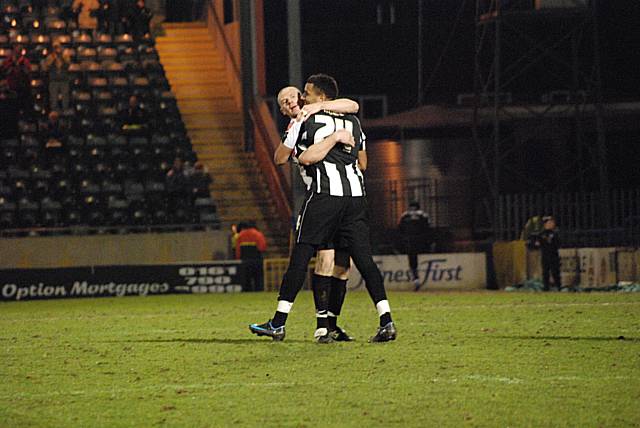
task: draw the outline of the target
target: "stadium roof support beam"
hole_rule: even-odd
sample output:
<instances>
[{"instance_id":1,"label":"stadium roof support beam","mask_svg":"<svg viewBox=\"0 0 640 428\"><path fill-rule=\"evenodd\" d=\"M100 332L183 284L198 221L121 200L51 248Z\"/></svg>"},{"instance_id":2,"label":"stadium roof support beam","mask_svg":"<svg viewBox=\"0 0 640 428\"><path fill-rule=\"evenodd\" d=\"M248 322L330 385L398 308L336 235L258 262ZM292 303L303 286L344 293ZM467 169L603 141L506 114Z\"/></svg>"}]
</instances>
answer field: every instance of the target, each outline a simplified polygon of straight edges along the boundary
<instances>
[{"instance_id":1,"label":"stadium roof support beam","mask_svg":"<svg viewBox=\"0 0 640 428\"><path fill-rule=\"evenodd\" d=\"M242 88L243 116L245 151L254 151L255 147L254 134L254 124L251 115L251 111L256 93L256 72L255 55L256 51L255 32L255 10L253 1L241 1L239 10L240 14L241 64L242 76L241 82Z\"/></svg>"},{"instance_id":2,"label":"stadium roof support beam","mask_svg":"<svg viewBox=\"0 0 640 428\"><path fill-rule=\"evenodd\" d=\"M302 68L301 37L301 19L300 0L287 0L287 20L288 42L289 64L288 62L289 78L289 84L301 88L303 83Z\"/></svg>"}]
</instances>

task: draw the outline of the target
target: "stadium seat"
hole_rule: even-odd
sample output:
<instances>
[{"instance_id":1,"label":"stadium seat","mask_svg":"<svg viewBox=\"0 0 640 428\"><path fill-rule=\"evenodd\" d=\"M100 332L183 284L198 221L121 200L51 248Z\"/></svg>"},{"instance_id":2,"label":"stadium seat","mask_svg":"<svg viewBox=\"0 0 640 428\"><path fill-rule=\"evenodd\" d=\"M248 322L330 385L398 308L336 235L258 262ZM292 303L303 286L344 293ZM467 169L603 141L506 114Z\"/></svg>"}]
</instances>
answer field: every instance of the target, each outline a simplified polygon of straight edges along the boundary
<instances>
[{"instance_id":1,"label":"stadium seat","mask_svg":"<svg viewBox=\"0 0 640 428\"><path fill-rule=\"evenodd\" d=\"M37 199L37 200L41 200L49 194L49 184L48 180L44 179L36 179L33 183L31 193L31 195Z\"/></svg>"},{"instance_id":2,"label":"stadium seat","mask_svg":"<svg viewBox=\"0 0 640 428\"><path fill-rule=\"evenodd\" d=\"M77 32L73 37L73 43L76 45L89 45L93 43L92 37L91 37L90 33L86 32Z\"/></svg>"},{"instance_id":3,"label":"stadium seat","mask_svg":"<svg viewBox=\"0 0 640 428\"><path fill-rule=\"evenodd\" d=\"M140 202L144 201L144 187L141 183L137 182L130 182L125 185L124 193L128 200L132 202Z\"/></svg>"},{"instance_id":4,"label":"stadium seat","mask_svg":"<svg viewBox=\"0 0 640 428\"><path fill-rule=\"evenodd\" d=\"M80 184L80 194L85 197L88 196L98 196L101 194L101 190L99 186L95 183L88 179L84 179ZM98 202L94 200L84 202L96 203Z\"/></svg>"},{"instance_id":5,"label":"stadium seat","mask_svg":"<svg viewBox=\"0 0 640 428\"><path fill-rule=\"evenodd\" d=\"M214 201L209 197L210 198L197 198L194 202L194 206L198 211L199 213L208 212L215 212L215 209L216 210Z\"/></svg>"},{"instance_id":6,"label":"stadium seat","mask_svg":"<svg viewBox=\"0 0 640 428\"><path fill-rule=\"evenodd\" d=\"M131 220L134 225L143 225L148 223L148 215L147 211L141 208L136 208L138 209L133 209L131 215Z\"/></svg>"},{"instance_id":7,"label":"stadium seat","mask_svg":"<svg viewBox=\"0 0 640 428\"><path fill-rule=\"evenodd\" d=\"M72 42L71 36L67 34L62 34L51 37L54 43L60 44L67 48Z\"/></svg>"},{"instance_id":8,"label":"stadium seat","mask_svg":"<svg viewBox=\"0 0 640 428\"><path fill-rule=\"evenodd\" d=\"M13 190L12 188L4 184L0 183L0 198L5 201L6 201L14 199L14 195Z\"/></svg>"},{"instance_id":9,"label":"stadium seat","mask_svg":"<svg viewBox=\"0 0 640 428\"><path fill-rule=\"evenodd\" d=\"M15 216L17 207L15 203L11 202L7 199L0 195L0 229L9 229L15 227Z\"/></svg>"},{"instance_id":10,"label":"stadium seat","mask_svg":"<svg viewBox=\"0 0 640 428\"><path fill-rule=\"evenodd\" d=\"M62 206L59 202L47 197L47 198L42 199L40 206L41 214L42 225L45 227L56 227L62 224Z\"/></svg>"},{"instance_id":11,"label":"stadium seat","mask_svg":"<svg viewBox=\"0 0 640 428\"><path fill-rule=\"evenodd\" d=\"M97 51L98 59L102 61L107 60L115 60L117 57L118 53L116 49L112 47L108 46L98 46Z\"/></svg>"},{"instance_id":12,"label":"stadium seat","mask_svg":"<svg viewBox=\"0 0 640 428\"><path fill-rule=\"evenodd\" d=\"M170 216L171 223L176 224L188 224L193 223L193 215L189 214L188 210L183 207L177 207Z\"/></svg>"},{"instance_id":13,"label":"stadium seat","mask_svg":"<svg viewBox=\"0 0 640 428\"><path fill-rule=\"evenodd\" d=\"M82 215L80 211L76 209L73 209L69 210L65 210L65 214L63 216L63 220L65 224L71 226L75 226L79 225L83 223L83 219Z\"/></svg>"},{"instance_id":14,"label":"stadium seat","mask_svg":"<svg viewBox=\"0 0 640 428\"><path fill-rule=\"evenodd\" d=\"M220 221L216 213L214 212L200 212L199 215L199 223L204 224L210 225L219 226Z\"/></svg>"},{"instance_id":15,"label":"stadium seat","mask_svg":"<svg viewBox=\"0 0 640 428\"><path fill-rule=\"evenodd\" d=\"M102 161L98 161L93 164L92 177L94 180L101 181L110 176L111 174L111 170L110 166L106 163Z\"/></svg>"},{"instance_id":16,"label":"stadium seat","mask_svg":"<svg viewBox=\"0 0 640 428\"><path fill-rule=\"evenodd\" d=\"M115 43L120 45L127 44L133 44L134 42L133 37L129 34L120 34L122 35L117 35L114 40Z\"/></svg>"},{"instance_id":17,"label":"stadium seat","mask_svg":"<svg viewBox=\"0 0 640 428\"><path fill-rule=\"evenodd\" d=\"M91 148L100 147L104 147L107 143L107 142L105 138L101 136L93 134L88 134L86 140L86 145Z\"/></svg>"},{"instance_id":18,"label":"stadium seat","mask_svg":"<svg viewBox=\"0 0 640 428\"><path fill-rule=\"evenodd\" d=\"M97 39L96 40L98 44L105 45L110 45L113 43L113 39L111 35L106 33L101 33L97 35Z\"/></svg>"},{"instance_id":19,"label":"stadium seat","mask_svg":"<svg viewBox=\"0 0 640 428\"><path fill-rule=\"evenodd\" d=\"M32 179L39 180L44 180L47 182L51 181L52 175L51 171L44 169L43 169L37 166L32 166L30 173Z\"/></svg>"},{"instance_id":20,"label":"stadium seat","mask_svg":"<svg viewBox=\"0 0 640 428\"><path fill-rule=\"evenodd\" d=\"M18 205L18 226L22 228L29 228L37 226L39 222L38 214L39 208L38 204L32 200L31 200L26 197L24 197L19 200Z\"/></svg>"},{"instance_id":21,"label":"stadium seat","mask_svg":"<svg viewBox=\"0 0 640 428\"><path fill-rule=\"evenodd\" d=\"M127 200L115 198L110 198L108 204L108 221L110 225L125 225L128 221L128 217L129 203Z\"/></svg>"}]
</instances>

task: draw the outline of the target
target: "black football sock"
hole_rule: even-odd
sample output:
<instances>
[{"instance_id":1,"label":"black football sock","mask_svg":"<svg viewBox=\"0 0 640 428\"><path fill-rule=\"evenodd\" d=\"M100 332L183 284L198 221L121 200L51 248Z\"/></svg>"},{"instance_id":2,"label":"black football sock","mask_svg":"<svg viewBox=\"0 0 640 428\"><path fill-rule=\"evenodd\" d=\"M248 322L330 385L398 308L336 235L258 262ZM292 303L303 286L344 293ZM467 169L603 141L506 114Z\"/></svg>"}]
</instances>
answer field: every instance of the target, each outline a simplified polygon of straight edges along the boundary
<instances>
[{"instance_id":1,"label":"black football sock","mask_svg":"<svg viewBox=\"0 0 640 428\"><path fill-rule=\"evenodd\" d=\"M376 308L378 312L380 319L380 326L383 327L392 321L390 310L390 306L388 300L384 299L376 303Z\"/></svg>"},{"instance_id":2,"label":"black football sock","mask_svg":"<svg viewBox=\"0 0 640 428\"><path fill-rule=\"evenodd\" d=\"M387 313L384 314L380 316L380 326L383 327L389 323L392 322L391 314L387 312Z\"/></svg>"},{"instance_id":3,"label":"black football sock","mask_svg":"<svg viewBox=\"0 0 640 428\"><path fill-rule=\"evenodd\" d=\"M287 271L283 278L278 298L278 305L277 310L272 320L273 327L279 327L285 324L287 316L300 289L301 289L305 279L309 262L316 250L314 246L309 244L298 243L294 248L292 253Z\"/></svg>"},{"instance_id":4,"label":"black football sock","mask_svg":"<svg viewBox=\"0 0 640 428\"><path fill-rule=\"evenodd\" d=\"M288 315L288 313L277 311L276 311L274 316L271 322L272 326L276 328L285 325Z\"/></svg>"},{"instance_id":5,"label":"black football sock","mask_svg":"<svg viewBox=\"0 0 640 428\"><path fill-rule=\"evenodd\" d=\"M316 314L317 328L328 328L328 319L327 319L329 308L329 297L331 286L331 277L314 274L312 280L312 285Z\"/></svg>"},{"instance_id":6,"label":"black football sock","mask_svg":"<svg viewBox=\"0 0 640 428\"><path fill-rule=\"evenodd\" d=\"M330 312L329 311L327 321L328 319L328 327L330 331L336 330L337 328L337 317L335 316Z\"/></svg>"},{"instance_id":7,"label":"black football sock","mask_svg":"<svg viewBox=\"0 0 640 428\"><path fill-rule=\"evenodd\" d=\"M346 294L346 285L347 281L339 278L332 277L331 282L331 288L329 298L329 326L331 330L335 330L337 326L337 317L340 315L342 306L343 306Z\"/></svg>"}]
</instances>

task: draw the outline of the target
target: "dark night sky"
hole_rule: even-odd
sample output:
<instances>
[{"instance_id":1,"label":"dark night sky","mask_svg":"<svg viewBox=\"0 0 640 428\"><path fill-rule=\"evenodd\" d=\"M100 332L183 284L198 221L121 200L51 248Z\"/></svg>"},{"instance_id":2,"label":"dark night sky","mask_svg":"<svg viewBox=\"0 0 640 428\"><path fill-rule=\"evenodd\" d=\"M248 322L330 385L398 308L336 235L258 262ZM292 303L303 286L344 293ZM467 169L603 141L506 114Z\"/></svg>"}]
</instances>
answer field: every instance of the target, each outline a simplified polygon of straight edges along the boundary
<instances>
[{"instance_id":1,"label":"dark night sky","mask_svg":"<svg viewBox=\"0 0 640 428\"><path fill-rule=\"evenodd\" d=\"M417 104L417 1L367 0L303 0L302 15L303 77L318 72L324 72L334 75L340 84L342 93L355 94L387 94L391 111L405 110ZM425 103L454 103L457 93L473 92L473 53L475 0L423 0L424 9L423 76L425 86L429 80L454 25L459 8L464 3L460 19L446 54L424 95ZM640 3L636 0L600 0L599 17L601 40L603 88L607 95L615 98L640 99L638 72L640 64L640 32L637 27L640 20ZM268 91L271 96L288 83L286 16L286 0L269 0L265 3L265 19ZM376 5L396 3L396 23L377 25L376 20ZM518 44L511 41L509 49L518 50Z\"/></svg>"}]
</instances>

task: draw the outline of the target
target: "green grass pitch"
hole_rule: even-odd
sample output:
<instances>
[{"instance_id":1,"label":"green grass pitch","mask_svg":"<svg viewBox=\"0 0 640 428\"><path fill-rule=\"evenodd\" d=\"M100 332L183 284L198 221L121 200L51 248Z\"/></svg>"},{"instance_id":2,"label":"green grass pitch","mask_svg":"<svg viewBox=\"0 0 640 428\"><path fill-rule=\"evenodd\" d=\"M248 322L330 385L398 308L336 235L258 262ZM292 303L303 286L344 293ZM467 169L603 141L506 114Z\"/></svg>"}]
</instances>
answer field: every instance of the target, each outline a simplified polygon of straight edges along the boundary
<instances>
[{"instance_id":1,"label":"green grass pitch","mask_svg":"<svg viewBox=\"0 0 640 428\"><path fill-rule=\"evenodd\" d=\"M315 344L312 339L315 324L310 292L302 292L288 321L286 341L279 343L249 334L248 323L265 321L276 307L273 293L112 298L9 303L0 304L0 426L86 427L149 426L219 427L322 427L537 426L616 427L640 425L640 294L539 294L488 292L458 293L390 293L390 299L399 333L396 343L367 344L377 325L377 315L366 293L349 293L341 323L358 341L351 343Z\"/></svg>"}]
</instances>

